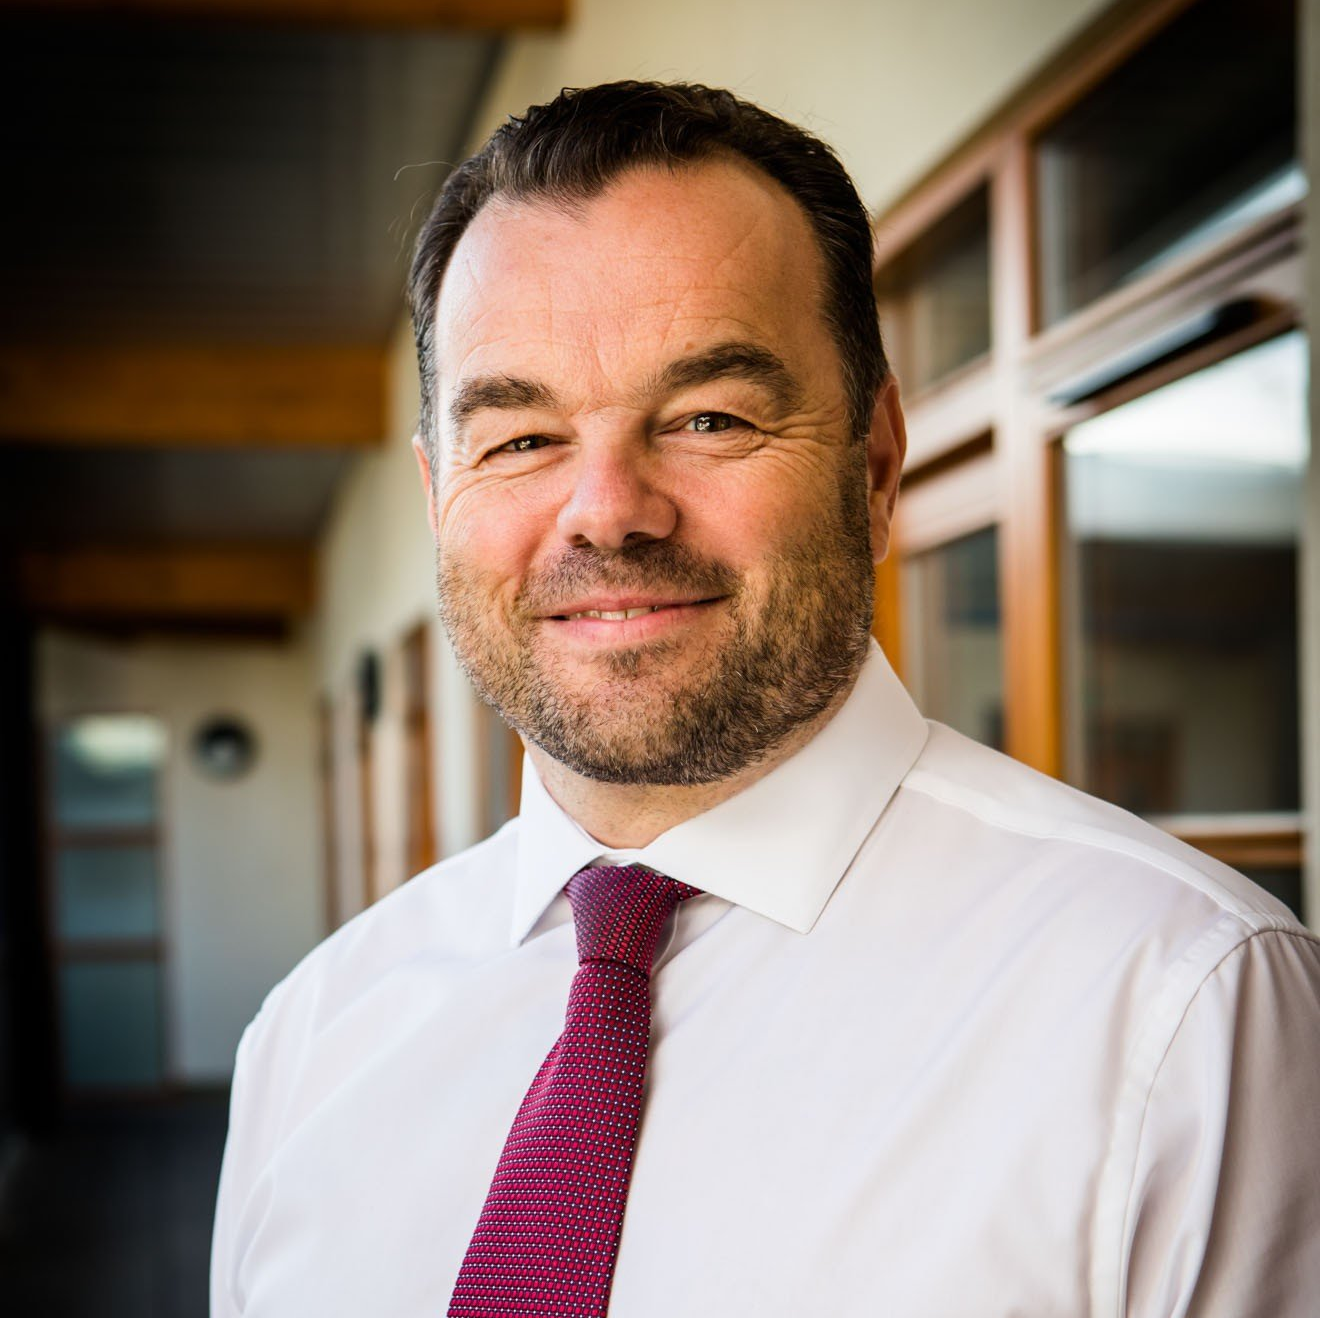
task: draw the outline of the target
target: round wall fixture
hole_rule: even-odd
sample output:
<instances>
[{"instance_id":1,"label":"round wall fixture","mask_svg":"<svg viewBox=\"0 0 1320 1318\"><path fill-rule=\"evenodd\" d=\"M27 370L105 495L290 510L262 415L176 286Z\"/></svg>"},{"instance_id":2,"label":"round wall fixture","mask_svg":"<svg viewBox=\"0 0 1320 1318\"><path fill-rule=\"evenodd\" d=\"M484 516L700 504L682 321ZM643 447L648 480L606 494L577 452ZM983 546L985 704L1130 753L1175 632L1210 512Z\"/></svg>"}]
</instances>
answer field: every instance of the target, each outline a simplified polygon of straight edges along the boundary
<instances>
[{"instance_id":1,"label":"round wall fixture","mask_svg":"<svg viewBox=\"0 0 1320 1318\"><path fill-rule=\"evenodd\" d=\"M199 769L209 777L222 780L231 780L243 777L251 768L256 758L257 746L255 734L246 722L233 716L216 716L204 720L194 735L192 745L194 759Z\"/></svg>"}]
</instances>

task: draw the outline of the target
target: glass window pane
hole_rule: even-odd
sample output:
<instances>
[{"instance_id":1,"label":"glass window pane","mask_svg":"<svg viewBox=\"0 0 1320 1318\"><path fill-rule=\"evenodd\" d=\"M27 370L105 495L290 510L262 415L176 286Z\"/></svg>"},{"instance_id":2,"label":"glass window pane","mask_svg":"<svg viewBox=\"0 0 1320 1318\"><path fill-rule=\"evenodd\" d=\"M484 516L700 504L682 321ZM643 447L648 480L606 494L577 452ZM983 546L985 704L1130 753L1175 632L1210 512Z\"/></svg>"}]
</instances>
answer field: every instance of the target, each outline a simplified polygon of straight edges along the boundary
<instances>
[{"instance_id":1,"label":"glass window pane","mask_svg":"<svg viewBox=\"0 0 1320 1318\"><path fill-rule=\"evenodd\" d=\"M908 393L915 393L990 351L988 191L983 187L976 190L881 272L876 289L881 302L893 313L884 326L888 348Z\"/></svg>"},{"instance_id":2,"label":"glass window pane","mask_svg":"<svg viewBox=\"0 0 1320 1318\"><path fill-rule=\"evenodd\" d=\"M1179 253L1301 197L1307 188L1297 157L1295 85L1296 21L1294 0L1207 0L1197 3L1041 135L1036 149L1041 315L1047 326Z\"/></svg>"},{"instance_id":3,"label":"glass window pane","mask_svg":"<svg viewBox=\"0 0 1320 1318\"><path fill-rule=\"evenodd\" d=\"M56 733L54 753L54 811L57 824L70 827L123 828L150 826L157 819L157 781L165 750L165 731L159 720L141 715L106 715L75 719Z\"/></svg>"},{"instance_id":4,"label":"glass window pane","mask_svg":"<svg viewBox=\"0 0 1320 1318\"><path fill-rule=\"evenodd\" d=\"M904 603L903 636L905 677L923 713L992 747L1003 747L1003 670L997 558L997 530L991 527L912 557L904 564L902 596Z\"/></svg>"},{"instance_id":5,"label":"glass window pane","mask_svg":"<svg viewBox=\"0 0 1320 1318\"><path fill-rule=\"evenodd\" d=\"M85 847L65 846L56 852L56 926L61 939L153 938L158 935L157 862L155 847Z\"/></svg>"},{"instance_id":6,"label":"glass window pane","mask_svg":"<svg viewBox=\"0 0 1320 1318\"><path fill-rule=\"evenodd\" d=\"M155 961L89 961L65 962L60 972L65 1077L74 1088L118 1088L147 1087L159 1084L162 1077L159 967Z\"/></svg>"},{"instance_id":7,"label":"glass window pane","mask_svg":"<svg viewBox=\"0 0 1320 1318\"><path fill-rule=\"evenodd\" d=\"M1071 776L1090 790L1140 813L1284 812L1298 808L1297 544L1301 522L1301 484L1307 456L1305 339L1293 332L1075 427L1065 438L1066 528L1062 577L1070 620L1068 732Z\"/></svg>"}]
</instances>

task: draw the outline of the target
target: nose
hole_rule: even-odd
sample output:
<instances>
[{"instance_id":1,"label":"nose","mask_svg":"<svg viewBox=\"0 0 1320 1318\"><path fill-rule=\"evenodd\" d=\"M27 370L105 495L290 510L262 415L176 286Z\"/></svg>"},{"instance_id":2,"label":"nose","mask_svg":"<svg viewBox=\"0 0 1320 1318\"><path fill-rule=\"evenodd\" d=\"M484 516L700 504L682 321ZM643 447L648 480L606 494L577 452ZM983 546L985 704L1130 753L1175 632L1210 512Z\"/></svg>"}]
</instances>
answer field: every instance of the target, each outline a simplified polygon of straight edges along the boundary
<instances>
[{"instance_id":1,"label":"nose","mask_svg":"<svg viewBox=\"0 0 1320 1318\"><path fill-rule=\"evenodd\" d=\"M668 538L673 533L677 520L677 507L654 481L654 455L647 452L644 441L630 436L591 439L581 444L574 461L573 485L557 516L557 529L564 540L573 545L615 550L631 543Z\"/></svg>"}]
</instances>

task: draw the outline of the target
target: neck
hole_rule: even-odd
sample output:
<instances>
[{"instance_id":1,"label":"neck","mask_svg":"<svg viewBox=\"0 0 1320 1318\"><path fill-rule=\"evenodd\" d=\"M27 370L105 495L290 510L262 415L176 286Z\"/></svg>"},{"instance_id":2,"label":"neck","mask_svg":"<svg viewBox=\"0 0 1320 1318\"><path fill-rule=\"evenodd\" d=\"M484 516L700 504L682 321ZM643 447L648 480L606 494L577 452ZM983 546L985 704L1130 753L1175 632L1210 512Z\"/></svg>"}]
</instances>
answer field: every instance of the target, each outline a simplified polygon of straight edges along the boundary
<instances>
[{"instance_id":1,"label":"neck","mask_svg":"<svg viewBox=\"0 0 1320 1318\"><path fill-rule=\"evenodd\" d=\"M850 682L820 715L797 729L761 759L723 780L691 786L670 786L639 783L604 783L581 775L532 744L526 748L541 781L553 800L592 837L609 849L641 849L668 830L738 794L768 774L808 743L832 718L851 690Z\"/></svg>"}]
</instances>

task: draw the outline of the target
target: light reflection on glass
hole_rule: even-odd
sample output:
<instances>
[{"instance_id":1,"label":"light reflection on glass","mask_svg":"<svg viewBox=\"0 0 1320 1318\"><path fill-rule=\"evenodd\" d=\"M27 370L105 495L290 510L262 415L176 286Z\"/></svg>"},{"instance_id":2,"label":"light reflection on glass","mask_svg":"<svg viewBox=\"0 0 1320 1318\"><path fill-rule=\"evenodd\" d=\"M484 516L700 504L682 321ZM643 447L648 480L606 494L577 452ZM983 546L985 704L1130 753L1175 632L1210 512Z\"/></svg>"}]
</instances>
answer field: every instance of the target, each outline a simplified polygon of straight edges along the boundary
<instances>
[{"instance_id":1,"label":"light reflection on glass","mask_svg":"<svg viewBox=\"0 0 1320 1318\"><path fill-rule=\"evenodd\" d=\"M1301 489L1308 448L1305 408L1307 347L1303 335L1292 332L1078 426L1064 440L1066 530L1062 579L1070 626L1068 738L1071 777L1090 790L1140 812L1161 814L1290 811L1298 807L1297 543L1302 519Z\"/></svg>"}]
</instances>

